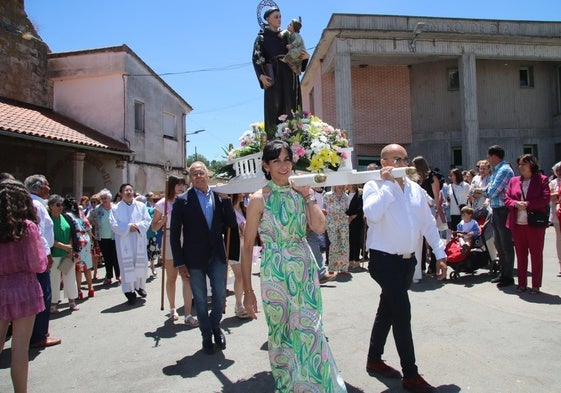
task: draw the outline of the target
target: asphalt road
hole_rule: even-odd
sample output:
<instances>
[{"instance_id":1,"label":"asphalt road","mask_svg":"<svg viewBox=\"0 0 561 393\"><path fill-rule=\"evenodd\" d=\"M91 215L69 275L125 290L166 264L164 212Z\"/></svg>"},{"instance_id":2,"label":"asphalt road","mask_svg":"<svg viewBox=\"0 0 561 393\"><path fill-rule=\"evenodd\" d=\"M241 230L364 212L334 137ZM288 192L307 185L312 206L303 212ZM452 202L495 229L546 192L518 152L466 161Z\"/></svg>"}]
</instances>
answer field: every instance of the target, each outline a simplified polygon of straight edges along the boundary
<instances>
[{"instance_id":1,"label":"asphalt road","mask_svg":"<svg viewBox=\"0 0 561 393\"><path fill-rule=\"evenodd\" d=\"M201 351L201 337L198 329L189 329L180 321L172 324L167 318L167 311L160 311L161 276L147 284L148 297L133 307L128 306L119 286L108 288L97 282L95 298L82 301L79 312L64 311L52 317L50 334L63 339L61 345L41 350L30 349L29 392L195 392L272 393L272 382L266 349L267 329L262 313L257 321L241 320L234 316L234 298L229 296L223 322L228 348L209 357ZM481 270L473 275L463 275L459 280L442 282L430 277L413 286L410 294L416 355L420 373L441 392L453 393L460 392L559 392L561 384L560 362L561 344L561 277L557 277L559 266L555 258L554 229L548 227L544 255L544 275L542 293L536 296L516 293L514 286L499 291L490 281L487 271ZM372 378L364 371L370 333L380 289L364 270L323 286L324 326L332 351L350 392L403 392L400 381ZM0 392L12 391L9 363L11 346L9 340L0 356ZM391 336L386 346L385 360L399 370L399 360ZM66 302L61 308L67 310Z\"/></svg>"}]
</instances>

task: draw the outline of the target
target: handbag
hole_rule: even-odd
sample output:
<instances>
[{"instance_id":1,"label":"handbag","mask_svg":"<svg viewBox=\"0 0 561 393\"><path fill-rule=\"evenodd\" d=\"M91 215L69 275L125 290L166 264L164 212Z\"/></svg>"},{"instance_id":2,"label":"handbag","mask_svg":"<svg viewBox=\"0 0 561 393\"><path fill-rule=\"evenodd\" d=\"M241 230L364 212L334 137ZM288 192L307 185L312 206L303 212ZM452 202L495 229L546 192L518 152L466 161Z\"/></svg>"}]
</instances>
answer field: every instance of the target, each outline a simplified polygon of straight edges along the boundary
<instances>
[{"instance_id":1,"label":"handbag","mask_svg":"<svg viewBox=\"0 0 561 393\"><path fill-rule=\"evenodd\" d=\"M546 212L534 211L527 211L527 215L528 225L535 227L547 227L549 224L549 220Z\"/></svg>"},{"instance_id":2,"label":"handbag","mask_svg":"<svg viewBox=\"0 0 561 393\"><path fill-rule=\"evenodd\" d=\"M548 216L546 212L536 211L529 211L528 209L527 213L527 217L528 225L532 226L533 227L545 227L549 226L549 220ZM524 191L522 188L522 196L523 200L526 200L525 193L524 195Z\"/></svg>"},{"instance_id":3,"label":"handbag","mask_svg":"<svg viewBox=\"0 0 561 393\"><path fill-rule=\"evenodd\" d=\"M73 260L70 256L64 256L60 261L57 267L58 270L62 272L62 274L67 274L69 271L75 264Z\"/></svg>"}]
</instances>

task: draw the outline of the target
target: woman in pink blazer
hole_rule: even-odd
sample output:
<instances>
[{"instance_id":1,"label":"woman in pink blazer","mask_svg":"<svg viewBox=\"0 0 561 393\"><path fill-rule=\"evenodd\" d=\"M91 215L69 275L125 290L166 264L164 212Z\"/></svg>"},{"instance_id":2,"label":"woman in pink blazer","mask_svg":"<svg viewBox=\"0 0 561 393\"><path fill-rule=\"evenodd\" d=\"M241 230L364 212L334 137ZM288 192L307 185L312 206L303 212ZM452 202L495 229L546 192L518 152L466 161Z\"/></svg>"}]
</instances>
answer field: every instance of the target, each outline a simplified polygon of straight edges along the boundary
<instances>
[{"instance_id":1,"label":"woman in pink blazer","mask_svg":"<svg viewBox=\"0 0 561 393\"><path fill-rule=\"evenodd\" d=\"M524 292L527 288L528 251L531 257L532 285L531 294L538 294L542 283L543 263L543 254L544 240L546 227L531 226L528 222L528 211L545 213L550 199L550 192L548 184L548 178L540 173L538 160L532 154L524 154L517 159L520 176L513 177L510 181L505 194L505 204L509 210L506 226L511 230L517 259L517 269L518 283L517 292Z\"/></svg>"}]
</instances>

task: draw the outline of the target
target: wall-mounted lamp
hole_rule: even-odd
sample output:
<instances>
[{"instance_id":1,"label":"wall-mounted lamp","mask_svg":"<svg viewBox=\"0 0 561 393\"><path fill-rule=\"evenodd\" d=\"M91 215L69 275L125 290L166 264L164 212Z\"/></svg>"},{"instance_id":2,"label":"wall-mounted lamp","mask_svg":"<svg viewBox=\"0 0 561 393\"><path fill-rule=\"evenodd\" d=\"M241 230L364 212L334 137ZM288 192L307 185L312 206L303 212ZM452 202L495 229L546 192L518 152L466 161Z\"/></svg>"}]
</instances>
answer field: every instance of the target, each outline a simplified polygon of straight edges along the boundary
<instances>
[{"instance_id":1,"label":"wall-mounted lamp","mask_svg":"<svg viewBox=\"0 0 561 393\"><path fill-rule=\"evenodd\" d=\"M413 35L412 39L410 39L408 44L410 52L415 53L416 51L416 42L417 38L424 30L424 28L428 25L424 22L418 22L415 27L413 31Z\"/></svg>"}]
</instances>

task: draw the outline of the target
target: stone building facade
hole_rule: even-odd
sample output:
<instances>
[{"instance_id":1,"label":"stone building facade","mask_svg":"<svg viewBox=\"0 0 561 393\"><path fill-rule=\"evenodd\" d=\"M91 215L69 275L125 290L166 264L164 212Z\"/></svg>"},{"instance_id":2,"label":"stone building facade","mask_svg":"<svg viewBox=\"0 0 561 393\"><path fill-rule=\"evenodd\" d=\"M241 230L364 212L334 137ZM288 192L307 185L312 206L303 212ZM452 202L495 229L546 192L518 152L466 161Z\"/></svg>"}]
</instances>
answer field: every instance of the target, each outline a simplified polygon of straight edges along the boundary
<instances>
[{"instance_id":1,"label":"stone building facade","mask_svg":"<svg viewBox=\"0 0 561 393\"><path fill-rule=\"evenodd\" d=\"M302 81L304 107L317 114L325 120L347 130L355 148L355 165L362 169L370 162L379 160L380 149L386 144L395 142L405 145L410 156L424 155L432 166L445 170L451 165L471 169L479 159L486 157L486 148L494 143L505 147L508 161L514 162L519 155L527 152L536 154L547 174L553 164L561 159L561 22L504 21L396 16L333 14L311 59Z\"/></svg>"},{"instance_id":2,"label":"stone building facade","mask_svg":"<svg viewBox=\"0 0 561 393\"><path fill-rule=\"evenodd\" d=\"M25 13L23 0L5 0L0 3L0 141L3 153L0 157L0 171L9 172L21 180L34 173L45 174L51 183L53 192L63 194L90 195L102 188L108 188L115 194L120 184L126 182L132 183L139 192L164 191L166 174L184 175L186 162L186 117L193 108L168 85L126 45L115 47L65 53L52 53L47 45L38 35Z\"/></svg>"}]
</instances>

